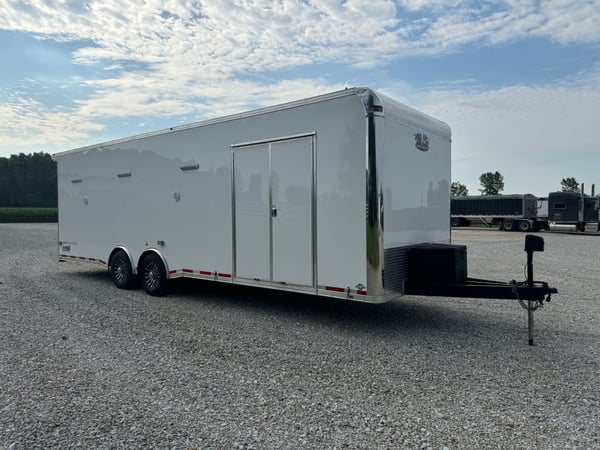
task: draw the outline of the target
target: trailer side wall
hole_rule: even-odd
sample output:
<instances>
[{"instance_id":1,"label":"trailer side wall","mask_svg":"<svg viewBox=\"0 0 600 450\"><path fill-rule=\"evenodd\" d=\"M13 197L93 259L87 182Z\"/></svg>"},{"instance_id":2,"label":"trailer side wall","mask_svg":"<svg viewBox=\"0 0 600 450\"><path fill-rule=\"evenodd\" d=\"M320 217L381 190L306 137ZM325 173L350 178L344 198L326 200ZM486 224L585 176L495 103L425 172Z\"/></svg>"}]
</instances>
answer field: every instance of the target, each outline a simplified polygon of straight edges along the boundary
<instances>
[{"instance_id":1,"label":"trailer side wall","mask_svg":"<svg viewBox=\"0 0 600 450\"><path fill-rule=\"evenodd\" d=\"M219 121L149 136L143 136L56 155L59 179L59 237L62 253L107 262L112 249L120 245L127 248L135 265L144 251L155 248L163 254L173 275L184 273L224 274L227 281L236 276L233 195L233 154L247 150L246 143L266 143L276 152L275 142L283 142L294 136L310 136L313 148L314 182L308 187L311 191L311 242L295 242L300 246L310 248L316 275L307 288L314 290L321 286L366 286L365 163L366 134L364 105L361 99L350 92L343 95L237 119ZM246 174L255 178L243 180L243 174L237 173L242 195L254 190L273 195L279 181L264 167ZM278 199L260 197L254 212L267 222L284 218L282 208L278 217L271 219L271 202ZM257 263L263 264L278 251L261 247L256 250ZM306 194L291 182L280 194L288 199ZM290 268L293 272L294 253L290 250ZM300 237L290 236L292 243ZM273 280L254 280L267 283Z\"/></svg>"}]
</instances>

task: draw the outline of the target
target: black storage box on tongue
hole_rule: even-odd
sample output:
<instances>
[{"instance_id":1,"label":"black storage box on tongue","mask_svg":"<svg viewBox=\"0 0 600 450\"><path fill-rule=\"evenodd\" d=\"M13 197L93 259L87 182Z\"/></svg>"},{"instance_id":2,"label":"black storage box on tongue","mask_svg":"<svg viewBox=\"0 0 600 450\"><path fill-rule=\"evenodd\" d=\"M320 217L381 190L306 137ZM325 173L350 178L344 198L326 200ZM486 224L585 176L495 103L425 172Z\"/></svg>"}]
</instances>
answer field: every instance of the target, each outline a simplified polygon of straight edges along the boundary
<instances>
[{"instance_id":1,"label":"black storage box on tongue","mask_svg":"<svg viewBox=\"0 0 600 450\"><path fill-rule=\"evenodd\" d=\"M421 244L412 248L409 253L409 281L421 283L461 284L466 282L467 278L467 253L465 245L438 244Z\"/></svg>"}]
</instances>

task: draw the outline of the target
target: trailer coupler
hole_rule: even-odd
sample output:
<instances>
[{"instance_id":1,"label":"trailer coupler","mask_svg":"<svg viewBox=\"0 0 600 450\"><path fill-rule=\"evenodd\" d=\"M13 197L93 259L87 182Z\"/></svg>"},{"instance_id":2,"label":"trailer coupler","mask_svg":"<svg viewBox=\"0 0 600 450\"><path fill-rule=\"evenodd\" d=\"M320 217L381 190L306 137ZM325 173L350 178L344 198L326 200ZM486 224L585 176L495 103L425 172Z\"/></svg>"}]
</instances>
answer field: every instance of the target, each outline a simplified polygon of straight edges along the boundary
<instances>
[{"instance_id":1,"label":"trailer coupler","mask_svg":"<svg viewBox=\"0 0 600 450\"><path fill-rule=\"evenodd\" d=\"M550 302L552 294L558 293L556 288L549 286L547 282L534 281L533 274L533 253L544 251L544 239L534 235L526 235L525 240L525 250L527 254L527 279L523 282L517 282L513 280L509 282L503 282L483 279L467 278L461 282L436 281L435 276L429 280L424 280L423 273L410 273L413 268L409 261L409 278L405 284L405 295L465 298L517 300L528 313L528 329L529 345L533 345L534 329L533 312L543 307L544 302ZM433 247L427 247L427 253L431 253ZM439 247L441 251L448 248L443 245ZM451 272L457 272L453 267ZM464 257L466 266L466 253ZM417 252L419 247L414 247ZM444 276L440 277L448 279Z\"/></svg>"}]
</instances>

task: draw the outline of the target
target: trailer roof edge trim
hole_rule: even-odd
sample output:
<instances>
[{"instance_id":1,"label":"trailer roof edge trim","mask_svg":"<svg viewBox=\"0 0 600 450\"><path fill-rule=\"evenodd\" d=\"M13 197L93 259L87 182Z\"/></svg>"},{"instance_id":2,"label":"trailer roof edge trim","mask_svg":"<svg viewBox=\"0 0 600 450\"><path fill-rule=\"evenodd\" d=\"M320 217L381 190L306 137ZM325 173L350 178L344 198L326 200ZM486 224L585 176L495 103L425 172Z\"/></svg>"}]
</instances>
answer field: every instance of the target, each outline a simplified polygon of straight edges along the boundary
<instances>
[{"instance_id":1,"label":"trailer roof edge trim","mask_svg":"<svg viewBox=\"0 0 600 450\"><path fill-rule=\"evenodd\" d=\"M386 95L376 91L373 91L383 106L383 116L389 116L385 113L393 112L393 114L389 114L393 120L403 125L418 129L426 129L430 132L442 137L447 137L451 140L451 130L448 124L440 120L410 106L404 104Z\"/></svg>"}]
</instances>

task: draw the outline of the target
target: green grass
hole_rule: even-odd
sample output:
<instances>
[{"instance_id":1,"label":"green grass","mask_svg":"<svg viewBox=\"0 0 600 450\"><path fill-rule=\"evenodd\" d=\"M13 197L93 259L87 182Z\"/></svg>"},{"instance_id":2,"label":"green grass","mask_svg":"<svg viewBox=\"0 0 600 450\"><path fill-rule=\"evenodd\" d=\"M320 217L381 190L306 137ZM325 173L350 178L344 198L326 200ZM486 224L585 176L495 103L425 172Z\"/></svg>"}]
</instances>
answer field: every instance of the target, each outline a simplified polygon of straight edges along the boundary
<instances>
[{"instance_id":1,"label":"green grass","mask_svg":"<svg viewBox=\"0 0 600 450\"><path fill-rule=\"evenodd\" d=\"M24 223L43 222L54 223L58 221L58 208L0 208L0 223Z\"/></svg>"}]
</instances>

